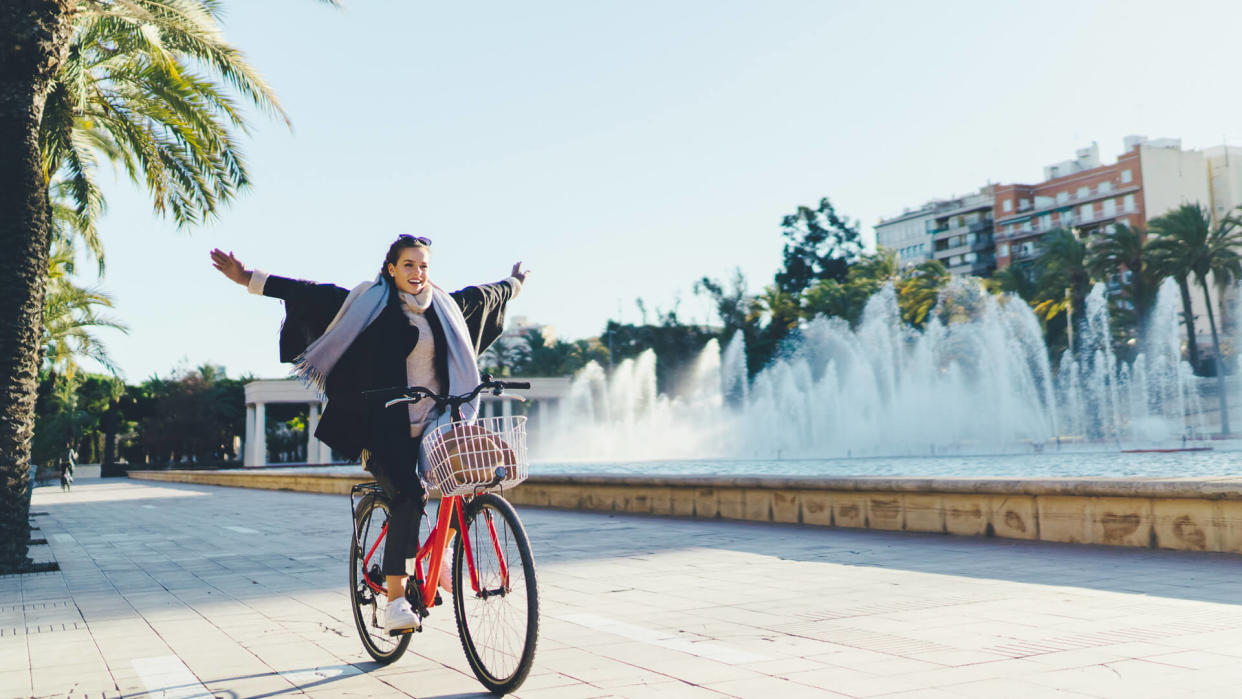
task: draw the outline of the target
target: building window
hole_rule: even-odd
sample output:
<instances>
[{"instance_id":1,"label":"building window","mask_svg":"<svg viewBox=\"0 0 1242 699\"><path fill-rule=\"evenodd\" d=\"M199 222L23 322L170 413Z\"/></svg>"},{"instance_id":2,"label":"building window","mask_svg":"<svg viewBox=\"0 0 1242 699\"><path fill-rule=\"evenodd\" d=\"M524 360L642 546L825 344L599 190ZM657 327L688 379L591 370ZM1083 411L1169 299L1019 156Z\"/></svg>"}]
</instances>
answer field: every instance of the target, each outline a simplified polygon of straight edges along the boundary
<instances>
[{"instance_id":1,"label":"building window","mask_svg":"<svg viewBox=\"0 0 1242 699\"><path fill-rule=\"evenodd\" d=\"M1005 199L1002 203L1002 208L1004 212L1011 212L1013 208L1013 200L1009 199Z\"/></svg>"},{"instance_id":2,"label":"building window","mask_svg":"<svg viewBox=\"0 0 1242 699\"><path fill-rule=\"evenodd\" d=\"M1069 199L1069 191L1061 191L1056 194L1056 199L1057 203L1061 204L1066 203Z\"/></svg>"},{"instance_id":3,"label":"building window","mask_svg":"<svg viewBox=\"0 0 1242 699\"><path fill-rule=\"evenodd\" d=\"M1126 194L1123 199L1123 210L1130 212L1135 210L1135 198L1133 194Z\"/></svg>"},{"instance_id":4,"label":"building window","mask_svg":"<svg viewBox=\"0 0 1242 699\"><path fill-rule=\"evenodd\" d=\"M1099 193L1103 194L1108 193L1112 191L1112 183L1108 181L1104 181L1099 183L1098 188Z\"/></svg>"},{"instance_id":5,"label":"building window","mask_svg":"<svg viewBox=\"0 0 1242 699\"><path fill-rule=\"evenodd\" d=\"M1121 171L1121 181L1123 184L1132 182L1132 171L1128 169Z\"/></svg>"},{"instance_id":6,"label":"building window","mask_svg":"<svg viewBox=\"0 0 1242 699\"><path fill-rule=\"evenodd\" d=\"M1009 243L1003 243L998 246L998 254L1001 256L1009 256Z\"/></svg>"},{"instance_id":7,"label":"building window","mask_svg":"<svg viewBox=\"0 0 1242 699\"><path fill-rule=\"evenodd\" d=\"M1090 196L1090 188L1087 186L1083 186L1078 188L1077 193L1077 197L1081 199Z\"/></svg>"},{"instance_id":8,"label":"building window","mask_svg":"<svg viewBox=\"0 0 1242 699\"><path fill-rule=\"evenodd\" d=\"M1023 198L1018 201L1019 210L1024 210L1030 208L1031 204L1030 199Z\"/></svg>"},{"instance_id":9,"label":"building window","mask_svg":"<svg viewBox=\"0 0 1242 699\"><path fill-rule=\"evenodd\" d=\"M1093 215L1093 206L1090 202L1081 206L1080 210L1080 214L1083 220L1090 220Z\"/></svg>"},{"instance_id":10,"label":"building window","mask_svg":"<svg viewBox=\"0 0 1242 699\"><path fill-rule=\"evenodd\" d=\"M1050 230L1052 227L1052 218L1050 214L1044 214L1040 219L1040 230Z\"/></svg>"},{"instance_id":11,"label":"building window","mask_svg":"<svg viewBox=\"0 0 1242 699\"><path fill-rule=\"evenodd\" d=\"M1103 212L1105 216L1115 216L1117 208L1115 199L1108 199L1103 201Z\"/></svg>"}]
</instances>

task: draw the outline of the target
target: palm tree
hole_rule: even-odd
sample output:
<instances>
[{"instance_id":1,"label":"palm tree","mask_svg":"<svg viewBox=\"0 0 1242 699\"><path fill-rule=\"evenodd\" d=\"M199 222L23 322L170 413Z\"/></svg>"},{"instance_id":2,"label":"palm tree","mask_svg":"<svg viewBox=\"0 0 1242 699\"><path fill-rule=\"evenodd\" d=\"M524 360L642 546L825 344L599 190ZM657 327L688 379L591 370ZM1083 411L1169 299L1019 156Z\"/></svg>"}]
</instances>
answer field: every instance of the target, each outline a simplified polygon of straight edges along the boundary
<instances>
[{"instance_id":1,"label":"palm tree","mask_svg":"<svg viewBox=\"0 0 1242 699\"><path fill-rule=\"evenodd\" d=\"M1115 275L1121 277L1126 270L1130 274L1127 295L1133 307L1135 332L1139 338L1143 336L1148 310L1154 298L1154 291L1158 288L1160 278L1154 275L1148 263L1148 252L1144 244L1145 237L1141 229L1123 224L1115 224L1109 231L1097 239L1090 247L1086 267L1091 276L1098 279L1106 279Z\"/></svg>"},{"instance_id":2,"label":"palm tree","mask_svg":"<svg viewBox=\"0 0 1242 699\"><path fill-rule=\"evenodd\" d=\"M921 328L939 301L941 291L949 281L951 276L944 264L937 260L927 260L906 270L897 285L898 301L903 320L916 328Z\"/></svg>"},{"instance_id":3,"label":"palm tree","mask_svg":"<svg viewBox=\"0 0 1242 699\"><path fill-rule=\"evenodd\" d=\"M1204 223L1202 212L1195 206L1184 206L1149 221L1149 232L1153 238L1148 248L1151 254L1150 266L1161 276L1174 278L1178 284L1183 310L1183 318L1187 336L1187 349L1191 366L1197 374L1203 371L1197 342L1190 288L1191 266L1186 247L1191 241L1206 239L1208 224Z\"/></svg>"},{"instance_id":4,"label":"palm tree","mask_svg":"<svg viewBox=\"0 0 1242 699\"><path fill-rule=\"evenodd\" d=\"M1087 246L1071 231L1059 228L1045 234L1041 242L1044 252L1038 260L1040 287L1039 301L1035 307L1035 311L1047 321L1068 309L1069 313L1068 325L1070 334L1070 346L1076 356L1081 348L1083 323L1086 317L1086 297L1089 290L1091 276L1087 266Z\"/></svg>"},{"instance_id":5,"label":"palm tree","mask_svg":"<svg viewBox=\"0 0 1242 699\"><path fill-rule=\"evenodd\" d=\"M0 3L0 249L0 436L0 572L27 568L29 437L33 420L52 229L49 189L57 180L69 183L76 213L92 222L103 201L90 176L97 153L119 162L130 177L147 185L157 211L168 211L180 226L211 216L248 181L245 166L230 134L245 127L235 105L236 96L269 111L280 111L270 91L236 51L224 41L218 22L219 4L216 0L26 0Z\"/></svg>"},{"instance_id":6,"label":"palm tree","mask_svg":"<svg viewBox=\"0 0 1242 699\"><path fill-rule=\"evenodd\" d=\"M1237 217L1238 211L1226 217L1216 226L1212 227L1210 213L1199 204L1184 204L1177 209L1151 222L1151 228L1159 236L1151 243L1161 267L1182 278L1192 275L1202 290L1213 342L1215 371L1218 381L1222 433L1229 434L1230 430L1224 378L1224 367L1208 280L1209 274L1219 284L1228 284L1242 277L1242 222Z\"/></svg>"},{"instance_id":7,"label":"palm tree","mask_svg":"<svg viewBox=\"0 0 1242 699\"><path fill-rule=\"evenodd\" d=\"M95 289L83 288L74 284L70 276L73 269L72 250L66 247L53 250L48 290L45 302L43 336L44 362L49 369L72 379L78 367L76 358L88 356L115 374L116 368L104 346L91 332L94 328L108 328L127 333L127 328L119 322L99 312L99 308L111 308L113 304L109 296Z\"/></svg>"}]
</instances>

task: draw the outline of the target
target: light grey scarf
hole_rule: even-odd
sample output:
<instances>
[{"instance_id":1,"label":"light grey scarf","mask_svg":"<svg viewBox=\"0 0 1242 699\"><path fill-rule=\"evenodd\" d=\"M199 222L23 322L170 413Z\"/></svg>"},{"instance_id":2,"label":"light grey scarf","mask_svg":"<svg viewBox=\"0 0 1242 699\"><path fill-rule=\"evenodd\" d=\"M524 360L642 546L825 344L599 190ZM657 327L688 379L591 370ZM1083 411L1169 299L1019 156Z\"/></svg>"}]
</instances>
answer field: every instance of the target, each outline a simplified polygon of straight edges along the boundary
<instances>
[{"instance_id":1,"label":"light grey scarf","mask_svg":"<svg viewBox=\"0 0 1242 699\"><path fill-rule=\"evenodd\" d=\"M344 353L363 331L380 315L388 301L392 284L382 273L374 281L361 284L351 290L342 306L321 337L311 344L295 361L293 373L321 392L325 392L326 379ZM449 384L446 392L456 396L473 390L480 381L476 358L466 322L457 304L448 293L433 285L432 304L444 330L448 354ZM478 398L462 408L463 418L472 422L478 414Z\"/></svg>"}]
</instances>

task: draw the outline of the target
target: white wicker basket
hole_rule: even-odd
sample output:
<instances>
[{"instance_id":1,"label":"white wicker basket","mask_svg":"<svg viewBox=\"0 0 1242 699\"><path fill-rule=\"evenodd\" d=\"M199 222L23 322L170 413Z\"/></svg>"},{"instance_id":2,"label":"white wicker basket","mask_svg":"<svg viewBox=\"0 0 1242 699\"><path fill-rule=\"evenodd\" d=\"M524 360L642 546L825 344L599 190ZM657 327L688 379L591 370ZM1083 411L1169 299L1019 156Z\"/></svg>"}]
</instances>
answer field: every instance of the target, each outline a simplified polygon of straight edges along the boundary
<instances>
[{"instance_id":1,"label":"white wicker basket","mask_svg":"<svg viewBox=\"0 0 1242 699\"><path fill-rule=\"evenodd\" d=\"M516 486L527 478L529 465L526 441L526 416L480 418L472 423L451 423L435 428L424 435L422 445L430 467L429 482L445 497ZM496 477L498 469L503 467L506 473L499 483L491 488L486 488Z\"/></svg>"}]
</instances>

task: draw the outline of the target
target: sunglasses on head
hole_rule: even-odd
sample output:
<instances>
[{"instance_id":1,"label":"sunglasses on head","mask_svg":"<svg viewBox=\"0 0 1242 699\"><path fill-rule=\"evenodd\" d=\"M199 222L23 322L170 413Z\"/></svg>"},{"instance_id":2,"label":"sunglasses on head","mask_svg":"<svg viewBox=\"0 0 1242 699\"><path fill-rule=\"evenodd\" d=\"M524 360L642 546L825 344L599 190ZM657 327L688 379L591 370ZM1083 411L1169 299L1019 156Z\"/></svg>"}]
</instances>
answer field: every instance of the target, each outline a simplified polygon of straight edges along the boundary
<instances>
[{"instance_id":1,"label":"sunglasses on head","mask_svg":"<svg viewBox=\"0 0 1242 699\"><path fill-rule=\"evenodd\" d=\"M432 243L431 239L423 236L414 236L407 234L403 234L398 237L404 240L410 240L423 246L430 246Z\"/></svg>"}]
</instances>

